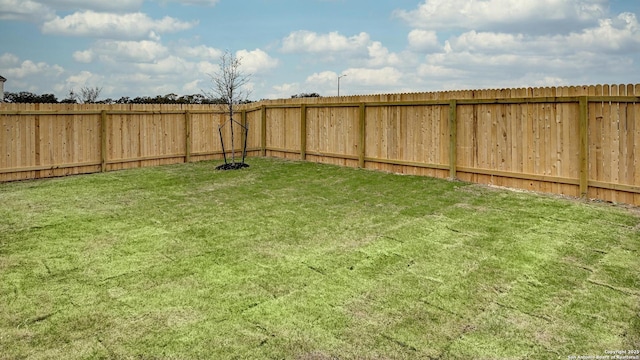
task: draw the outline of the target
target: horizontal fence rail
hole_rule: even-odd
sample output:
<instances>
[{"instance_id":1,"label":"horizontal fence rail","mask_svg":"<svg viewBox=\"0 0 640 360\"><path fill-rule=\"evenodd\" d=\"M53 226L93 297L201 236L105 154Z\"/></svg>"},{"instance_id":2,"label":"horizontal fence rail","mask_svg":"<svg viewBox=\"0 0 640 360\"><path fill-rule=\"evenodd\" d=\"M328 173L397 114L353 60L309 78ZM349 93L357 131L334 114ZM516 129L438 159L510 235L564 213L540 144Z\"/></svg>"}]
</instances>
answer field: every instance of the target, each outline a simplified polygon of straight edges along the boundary
<instances>
[{"instance_id":1,"label":"horizontal fence rail","mask_svg":"<svg viewBox=\"0 0 640 360\"><path fill-rule=\"evenodd\" d=\"M249 127L247 142L249 156L266 156L297 159L393 172L457 179L472 182L640 205L640 99L640 85L598 85L594 86L461 91L300 99L270 100L239 106L234 118ZM0 181L7 181L106 171L222 158L223 154L217 127L229 119L222 106L210 105L138 105L0 104ZM236 153L241 153L244 133L235 132ZM224 144L231 144L231 132L225 126L223 133Z\"/></svg>"}]
</instances>

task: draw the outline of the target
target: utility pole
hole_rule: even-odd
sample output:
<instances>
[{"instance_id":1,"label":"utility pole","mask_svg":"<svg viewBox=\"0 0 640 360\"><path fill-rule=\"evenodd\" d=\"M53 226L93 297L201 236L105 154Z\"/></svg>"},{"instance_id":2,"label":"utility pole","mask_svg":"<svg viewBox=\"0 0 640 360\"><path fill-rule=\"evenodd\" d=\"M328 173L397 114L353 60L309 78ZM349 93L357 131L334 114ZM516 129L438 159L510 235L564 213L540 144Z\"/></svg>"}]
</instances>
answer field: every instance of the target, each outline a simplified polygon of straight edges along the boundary
<instances>
[{"instance_id":1,"label":"utility pole","mask_svg":"<svg viewBox=\"0 0 640 360\"><path fill-rule=\"evenodd\" d=\"M337 80L338 86L338 98L340 95L340 79L343 77L347 76L347 74L343 74L343 75L338 76Z\"/></svg>"}]
</instances>

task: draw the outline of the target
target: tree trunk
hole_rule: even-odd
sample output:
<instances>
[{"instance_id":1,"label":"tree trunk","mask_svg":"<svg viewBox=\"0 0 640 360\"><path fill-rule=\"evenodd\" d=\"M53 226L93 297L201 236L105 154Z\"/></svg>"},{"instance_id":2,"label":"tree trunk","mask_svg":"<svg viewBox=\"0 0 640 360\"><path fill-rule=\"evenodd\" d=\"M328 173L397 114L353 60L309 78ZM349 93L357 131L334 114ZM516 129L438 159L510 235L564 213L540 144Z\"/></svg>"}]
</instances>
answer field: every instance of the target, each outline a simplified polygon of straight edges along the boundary
<instances>
[{"instance_id":1,"label":"tree trunk","mask_svg":"<svg viewBox=\"0 0 640 360\"><path fill-rule=\"evenodd\" d=\"M229 107L230 118L231 132L231 142L232 160L232 164L235 164L235 154L234 135L234 129L233 110L233 106L232 102L230 102Z\"/></svg>"}]
</instances>

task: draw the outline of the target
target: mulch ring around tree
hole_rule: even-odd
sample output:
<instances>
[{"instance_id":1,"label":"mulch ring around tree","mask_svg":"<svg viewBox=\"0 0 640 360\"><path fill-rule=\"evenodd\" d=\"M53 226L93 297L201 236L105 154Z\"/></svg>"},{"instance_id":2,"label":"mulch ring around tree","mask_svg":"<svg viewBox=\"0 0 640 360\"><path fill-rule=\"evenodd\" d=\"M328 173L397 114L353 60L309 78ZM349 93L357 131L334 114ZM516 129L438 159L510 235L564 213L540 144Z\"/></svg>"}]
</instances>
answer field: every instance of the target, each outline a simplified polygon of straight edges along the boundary
<instances>
[{"instance_id":1,"label":"mulch ring around tree","mask_svg":"<svg viewBox=\"0 0 640 360\"><path fill-rule=\"evenodd\" d=\"M216 170L236 170L244 168L249 167L249 165L243 162L241 163L227 163L220 165L216 167Z\"/></svg>"}]
</instances>

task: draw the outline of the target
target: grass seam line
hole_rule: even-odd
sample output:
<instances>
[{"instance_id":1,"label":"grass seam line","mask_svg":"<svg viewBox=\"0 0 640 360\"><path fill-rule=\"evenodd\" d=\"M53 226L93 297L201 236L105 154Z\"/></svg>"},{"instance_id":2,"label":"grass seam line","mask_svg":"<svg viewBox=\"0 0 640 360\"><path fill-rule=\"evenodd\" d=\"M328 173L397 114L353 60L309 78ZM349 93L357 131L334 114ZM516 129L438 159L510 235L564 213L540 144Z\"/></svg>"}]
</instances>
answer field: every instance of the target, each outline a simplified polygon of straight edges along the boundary
<instances>
[{"instance_id":1,"label":"grass seam line","mask_svg":"<svg viewBox=\"0 0 640 360\"><path fill-rule=\"evenodd\" d=\"M532 317L544 320L549 323L553 322L553 319L548 316L544 315L540 315L524 311L516 307L504 304L499 302L495 302L498 306L509 309L514 310Z\"/></svg>"},{"instance_id":2,"label":"grass seam line","mask_svg":"<svg viewBox=\"0 0 640 360\"><path fill-rule=\"evenodd\" d=\"M44 321L55 315L61 311L62 310L56 310L56 311L42 315L36 317L32 319L26 320L21 323L17 326L18 330L23 325L28 325L33 324Z\"/></svg>"},{"instance_id":3,"label":"grass seam line","mask_svg":"<svg viewBox=\"0 0 640 360\"><path fill-rule=\"evenodd\" d=\"M640 292L628 291L627 289L615 287L615 286L605 283L590 279L587 279L587 283L588 282L595 285L600 286L611 289L612 290L620 292L627 295L638 296L640 296Z\"/></svg>"},{"instance_id":4,"label":"grass seam line","mask_svg":"<svg viewBox=\"0 0 640 360\"><path fill-rule=\"evenodd\" d=\"M413 346L406 343L402 341L396 339L386 334L382 334L381 336L387 340L392 342L402 347L403 348L410 350L414 352L418 352L418 349Z\"/></svg>"}]
</instances>

